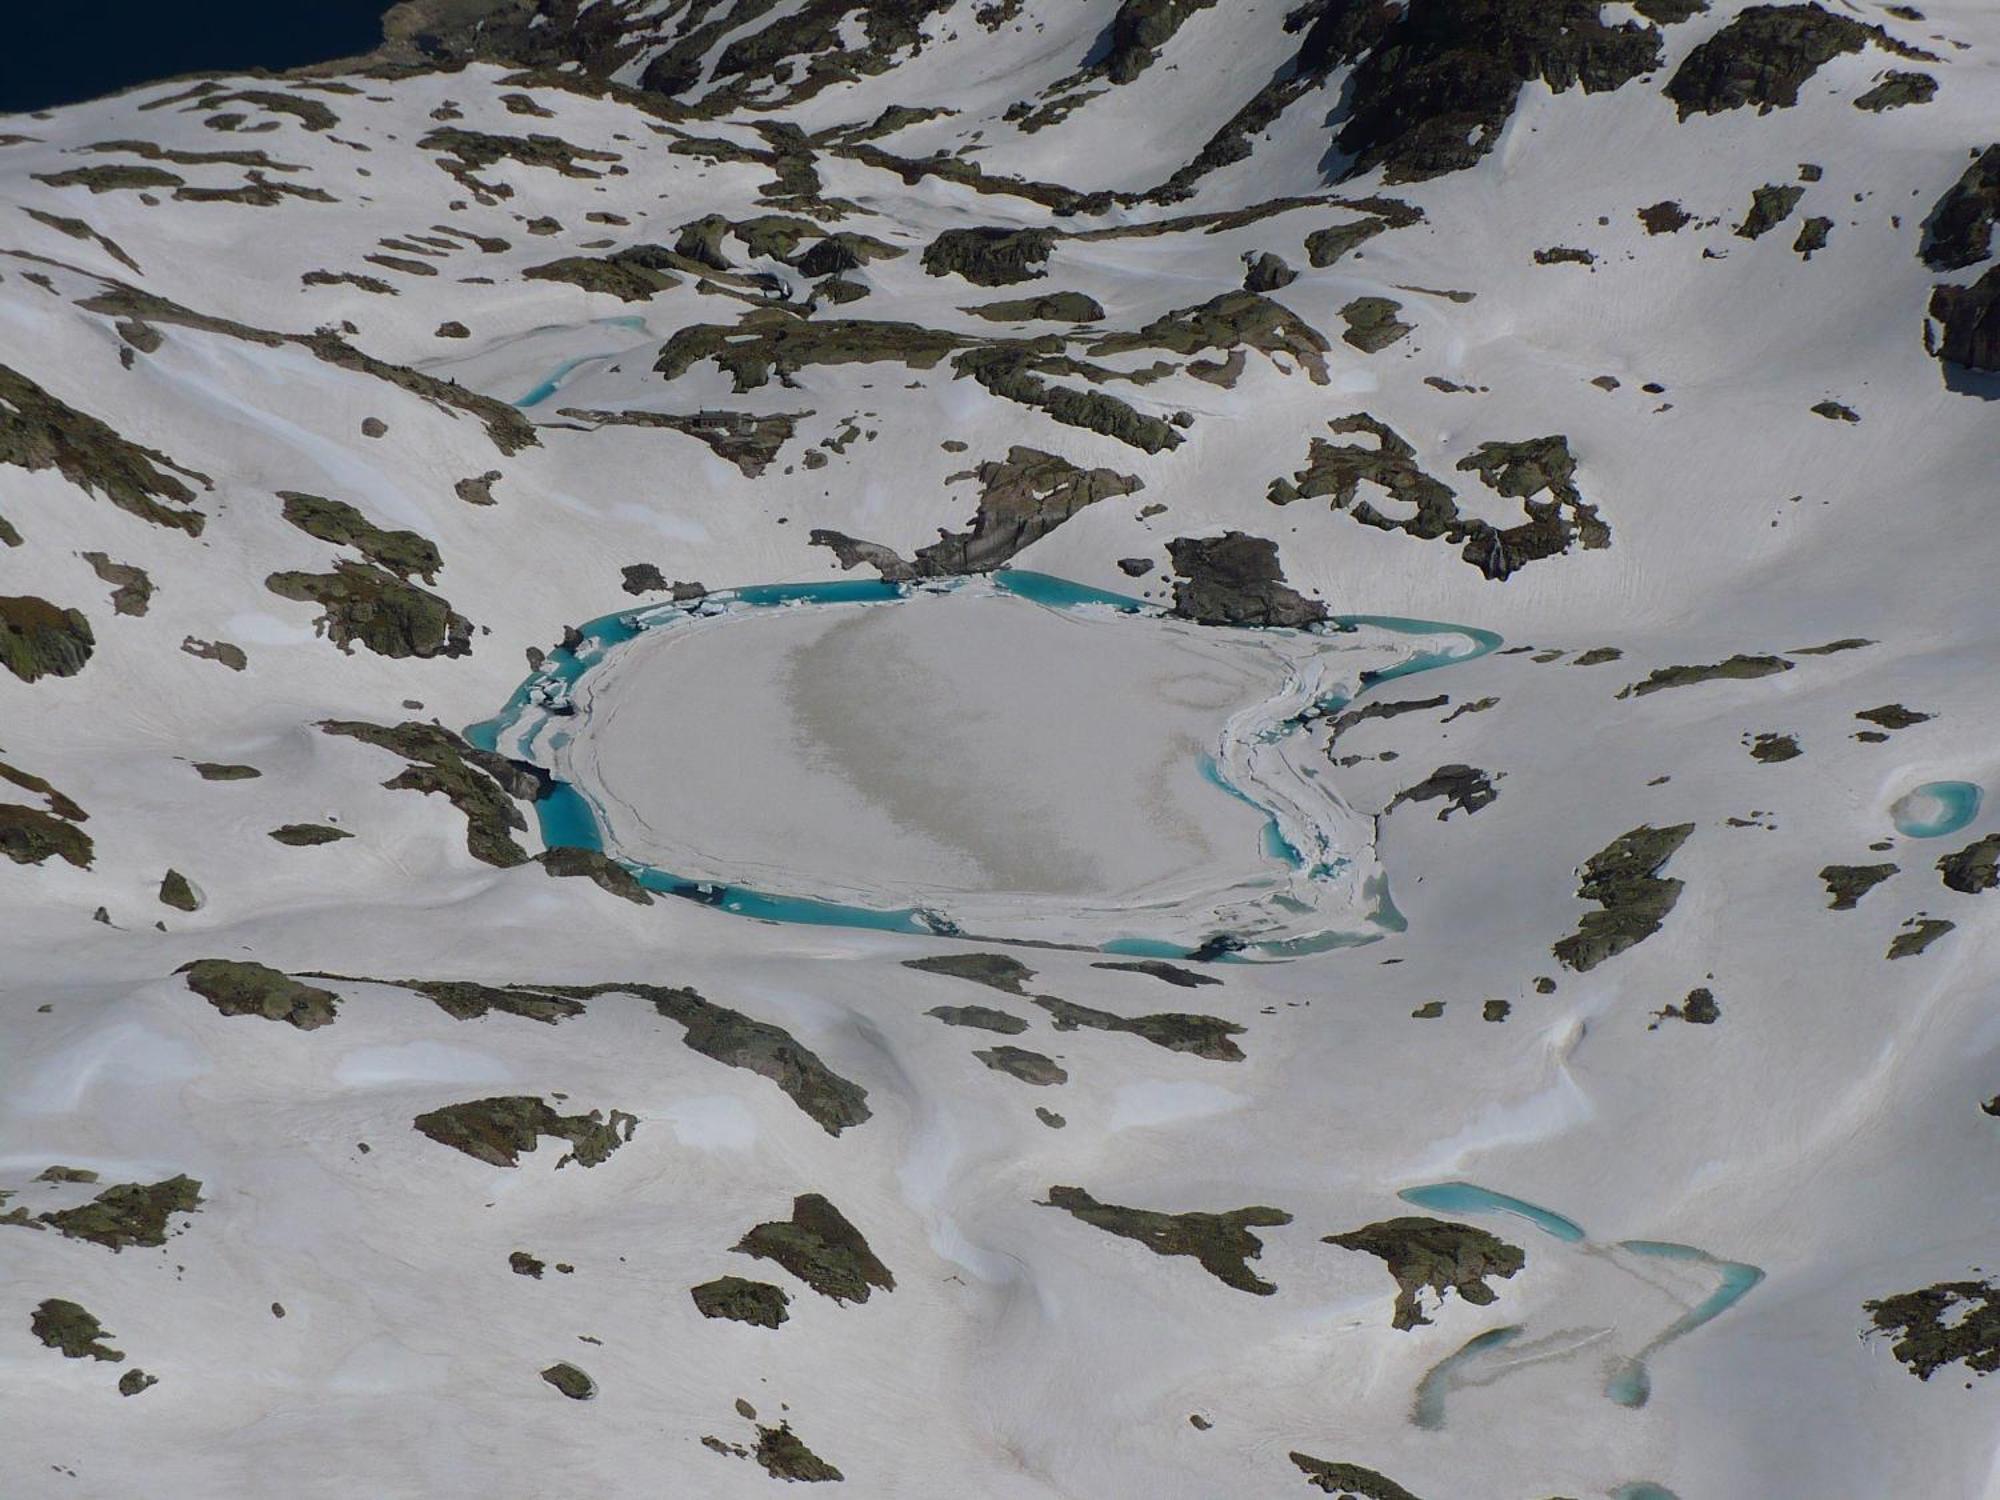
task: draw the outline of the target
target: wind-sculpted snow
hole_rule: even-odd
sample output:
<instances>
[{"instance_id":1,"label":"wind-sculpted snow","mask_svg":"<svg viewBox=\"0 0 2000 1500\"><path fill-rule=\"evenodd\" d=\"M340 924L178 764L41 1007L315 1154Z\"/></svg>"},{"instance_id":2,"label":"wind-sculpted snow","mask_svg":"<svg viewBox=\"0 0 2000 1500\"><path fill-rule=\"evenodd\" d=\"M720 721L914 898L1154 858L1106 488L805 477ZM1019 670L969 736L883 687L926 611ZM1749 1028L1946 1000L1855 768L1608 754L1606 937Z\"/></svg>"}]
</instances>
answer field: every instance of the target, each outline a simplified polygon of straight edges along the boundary
<instances>
[{"instance_id":1,"label":"wind-sculpted snow","mask_svg":"<svg viewBox=\"0 0 2000 1500\"><path fill-rule=\"evenodd\" d=\"M185 77L0 127L0 1034L0 1491L156 1497L681 1493L740 1500L825 1482L865 1496L1769 1499L1980 1495L1992 1480L1993 932L1998 921L1992 400L1999 357L1992 7L1966 0L1889 4L899 0L411 0L376 53L292 75Z\"/></svg>"}]
</instances>

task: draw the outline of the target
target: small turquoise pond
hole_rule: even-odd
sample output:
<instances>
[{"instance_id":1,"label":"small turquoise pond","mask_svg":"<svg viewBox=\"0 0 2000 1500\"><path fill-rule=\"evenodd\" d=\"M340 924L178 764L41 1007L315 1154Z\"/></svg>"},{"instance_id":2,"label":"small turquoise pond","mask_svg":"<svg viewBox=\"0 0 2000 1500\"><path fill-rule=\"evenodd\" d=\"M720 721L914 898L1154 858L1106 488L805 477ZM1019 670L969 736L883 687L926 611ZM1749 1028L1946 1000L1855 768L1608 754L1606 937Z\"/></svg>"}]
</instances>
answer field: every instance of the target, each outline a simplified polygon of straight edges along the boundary
<instances>
[{"instance_id":1,"label":"small turquoise pond","mask_svg":"<svg viewBox=\"0 0 2000 1500\"><path fill-rule=\"evenodd\" d=\"M1461 1181L1452 1181L1402 1190L1397 1196L1412 1205L1448 1213L1467 1214L1498 1212L1524 1218L1556 1239L1568 1243L1579 1243L1585 1238L1585 1231L1574 1222L1557 1213L1517 1198Z\"/></svg>"},{"instance_id":2,"label":"small turquoise pond","mask_svg":"<svg viewBox=\"0 0 2000 1500\"><path fill-rule=\"evenodd\" d=\"M1926 838L1944 836L1958 831L1972 822L1978 814L1983 797L1982 790L1977 784L1964 781L1938 781L1920 785L1896 801L1889 809L1896 831L1907 837Z\"/></svg>"}]
</instances>

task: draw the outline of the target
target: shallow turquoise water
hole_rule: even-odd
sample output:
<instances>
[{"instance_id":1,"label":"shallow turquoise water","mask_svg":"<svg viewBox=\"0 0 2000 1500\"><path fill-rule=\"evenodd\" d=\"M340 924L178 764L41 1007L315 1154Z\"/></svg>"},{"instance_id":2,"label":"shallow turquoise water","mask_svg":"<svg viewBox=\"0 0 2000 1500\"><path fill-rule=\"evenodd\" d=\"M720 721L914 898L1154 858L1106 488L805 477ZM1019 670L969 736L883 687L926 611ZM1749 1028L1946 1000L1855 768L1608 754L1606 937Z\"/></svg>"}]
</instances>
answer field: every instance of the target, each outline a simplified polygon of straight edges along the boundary
<instances>
[{"instance_id":1,"label":"shallow turquoise water","mask_svg":"<svg viewBox=\"0 0 2000 1500\"><path fill-rule=\"evenodd\" d=\"M1669 1242L1623 1241L1620 1248L1645 1256L1705 1263L1719 1271L1719 1284L1711 1295L1679 1317L1612 1375L1606 1386L1606 1395L1617 1404L1634 1408L1644 1406L1650 1395L1650 1375L1646 1362L1651 1355L1723 1313L1762 1281L1765 1272L1753 1265L1722 1260L1695 1247Z\"/></svg>"},{"instance_id":2,"label":"shallow turquoise water","mask_svg":"<svg viewBox=\"0 0 2000 1500\"><path fill-rule=\"evenodd\" d=\"M912 596L913 587L881 579L844 579L832 581L754 585L714 593L691 606L653 605L597 617L580 627L577 647L550 651L541 668L518 687L495 717L467 726L464 737L477 748L496 751L503 735L525 711L569 690L613 648L652 628L701 609L734 602L760 608L824 604L884 603ZM746 888L696 882L650 866L621 861L647 890L693 899L739 915L760 919L936 935L959 935L947 918L918 908L883 910L779 896ZM1002 569L989 577L999 590L1050 608L1105 606L1127 613L1166 614L1143 600L1027 570ZM1462 656L1424 651L1398 667L1363 676L1360 690L1394 677L1477 658L1498 647L1502 638L1492 633L1443 623L1354 615L1329 622L1332 629L1344 632L1365 624L1412 635L1451 634L1472 638L1476 649ZM534 804L544 845L603 851L601 830L587 801L567 784L560 783ZM1130 956L1241 961L1239 950L1223 934L1200 950L1146 939L1115 940L1101 950ZM1288 958L1373 940L1367 933L1329 933L1255 945L1259 954ZM1407 925L1389 897L1386 879L1370 880L1364 892L1377 902L1373 923L1378 932L1403 931ZM1266 855L1299 868L1303 856L1283 838L1273 817L1263 835ZM1202 775L1232 796L1264 809L1223 777L1211 758L1203 757ZM1350 700L1339 699L1314 707L1321 712L1336 711Z\"/></svg>"},{"instance_id":3,"label":"shallow turquoise water","mask_svg":"<svg viewBox=\"0 0 2000 1500\"><path fill-rule=\"evenodd\" d=\"M1939 781L1921 784L1891 806L1891 817L1897 831L1907 837L1930 838L1957 832L1972 822L1978 813L1983 797L1982 790L1977 784L1963 781Z\"/></svg>"},{"instance_id":4,"label":"shallow turquoise water","mask_svg":"<svg viewBox=\"0 0 2000 1500\"><path fill-rule=\"evenodd\" d=\"M1585 1238L1584 1229L1566 1217L1526 1201L1461 1181L1451 1181L1401 1190L1397 1196L1413 1205L1449 1213L1470 1214L1485 1212L1505 1213L1526 1219L1556 1239L1575 1244Z\"/></svg>"},{"instance_id":5,"label":"shallow turquoise water","mask_svg":"<svg viewBox=\"0 0 2000 1500\"><path fill-rule=\"evenodd\" d=\"M1445 1402L1451 1388L1451 1376L1457 1368L1488 1350L1509 1344L1524 1331L1520 1325L1508 1325L1477 1335L1454 1353L1438 1363L1424 1376L1417 1389L1411 1421L1415 1426L1427 1430L1441 1430L1445 1422Z\"/></svg>"},{"instance_id":6,"label":"shallow turquoise water","mask_svg":"<svg viewBox=\"0 0 2000 1500\"><path fill-rule=\"evenodd\" d=\"M509 404L520 410L526 410L546 400L557 391L565 378L576 369L595 360L617 358L617 351L575 357L563 362L546 378L525 395ZM645 331L645 319L639 315L595 320L596 326L618 327L634 331Z\"/></svg>"}]
</instances>

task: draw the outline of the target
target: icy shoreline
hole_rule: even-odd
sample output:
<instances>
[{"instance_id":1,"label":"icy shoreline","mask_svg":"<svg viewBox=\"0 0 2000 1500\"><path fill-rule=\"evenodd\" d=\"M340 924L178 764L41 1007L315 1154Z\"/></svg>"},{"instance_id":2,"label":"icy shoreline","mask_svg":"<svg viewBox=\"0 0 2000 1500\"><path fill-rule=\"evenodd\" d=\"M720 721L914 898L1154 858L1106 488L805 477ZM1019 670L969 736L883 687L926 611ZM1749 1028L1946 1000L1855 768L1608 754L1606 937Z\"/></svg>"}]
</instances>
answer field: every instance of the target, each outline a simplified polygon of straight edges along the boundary
<instances>
[{"instance_id":1,"label":"icy shoreline","mask_svg":"<svg viewBox=\"0 0 2000 1500\"><path fill-rule=\"evenodd\" d=\"M1374 851L1373 820L1349 807L1316 769L1293 759L1297 731L1387 680L1485 655L1500 638L1471 628L1371 617L1339 619L1305 630L1191 626L1152 604L1034 573L1006 571L993 576L908 584L865 582L745 587L602 617L583 627L574 649L555 651L494 719L470 727L472 741L543 768L557 785L537 806L544 843L607 852L651 890L693 898L745 916L1162 956L1289 957L1368 941L1402 926ZM905 883L821 878L792 884L783 868L730 866L685 843L640 860L620 842L637 814L605 786L587 731L594 706L601 716L637 641L670 630L676 645L761 611L815 607L857 609L938 596L1017 599L1110 628L1166 627L1191 647L1268 671L1279 684L1271 695L1229 715L1206 753L1203 774L1267 818L1264 868L1248 878L1202 871L1114 900L1027 892L939 891Z\"/></svg>"}]
</instances>

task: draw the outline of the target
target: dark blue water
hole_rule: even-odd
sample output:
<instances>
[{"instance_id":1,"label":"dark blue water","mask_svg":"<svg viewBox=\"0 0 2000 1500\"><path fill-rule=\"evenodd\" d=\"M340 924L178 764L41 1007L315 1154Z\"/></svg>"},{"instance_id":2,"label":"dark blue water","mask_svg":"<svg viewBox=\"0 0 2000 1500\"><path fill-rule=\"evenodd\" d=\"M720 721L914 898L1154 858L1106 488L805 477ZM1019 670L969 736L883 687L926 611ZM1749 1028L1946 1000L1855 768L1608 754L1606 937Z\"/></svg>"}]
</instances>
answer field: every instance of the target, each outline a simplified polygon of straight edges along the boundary
<instances>
[{"instance_id":1,"label":"dark blue water","mask_svg":"<svg viewBox=\"0 0 2000 1500\"><path fill-rule=\"evenodd\" d=\"M147 82L187 73L255 68L285 69L367 52L380 41L380 22L393 0L314 0L301 4L274 4L269 0L203 0L197 5L162 0L17 0L5 6L4 36L0 36L0 113L37 110L89 99Z\"/></svg>"}]
</instances>

